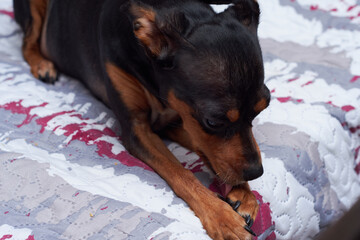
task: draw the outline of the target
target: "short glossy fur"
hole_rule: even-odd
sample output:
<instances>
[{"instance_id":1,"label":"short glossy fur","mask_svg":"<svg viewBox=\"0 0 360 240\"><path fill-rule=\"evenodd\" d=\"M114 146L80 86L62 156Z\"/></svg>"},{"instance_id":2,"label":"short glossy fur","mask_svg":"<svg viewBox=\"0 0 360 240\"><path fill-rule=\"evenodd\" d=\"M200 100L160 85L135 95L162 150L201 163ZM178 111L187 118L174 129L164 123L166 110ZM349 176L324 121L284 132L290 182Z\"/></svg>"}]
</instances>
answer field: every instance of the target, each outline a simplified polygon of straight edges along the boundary
<instances>
[{"instance_id":1,"label":"short glossy fur","mask_svg":"<svg viewBox=\"0 0 360 240\"><path fill-rule=\"evenodd\" d=\"M263 82L264 72L261 51L257 36L257 28L259 21L259 6L255 0L214 1L186 0L133 0L14 0L15 18L24 31L23 55L35 77L51 83L57 80L58 71L79 79L99 98L112 108L121 124L123 143L132 154L145 162L164 178L178 196L185 200L199 218L207 232L214 239L248 239L252 236L246 230L256 216L259 207L246 181L259 177L263 172L259 148L253 136L251 123L255 116L269 105L270 94ZM229 202L241 201L241 205L236 207L236 211L200 183L189 170L185 170L163 143L160 136L167 136L199 154L205 162L223 182L234 187L228 196ZM224 13L216 14L208 3L234 3Z\"/></svg>"}]
</instances>

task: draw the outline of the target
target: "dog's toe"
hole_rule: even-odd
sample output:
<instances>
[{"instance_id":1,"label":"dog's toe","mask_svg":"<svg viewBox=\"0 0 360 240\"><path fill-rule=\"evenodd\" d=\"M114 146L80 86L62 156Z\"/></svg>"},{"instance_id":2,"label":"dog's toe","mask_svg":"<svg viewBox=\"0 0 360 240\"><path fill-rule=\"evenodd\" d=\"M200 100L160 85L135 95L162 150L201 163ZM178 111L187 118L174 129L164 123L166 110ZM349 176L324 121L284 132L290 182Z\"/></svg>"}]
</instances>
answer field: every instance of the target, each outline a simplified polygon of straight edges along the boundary
<instances>
[{"instance_id":1,"label":"dog's toe","mask_svg":"<svg viewBox=\"0 0 360 240\"><path fill-rule=\"evenodd\" d=\"M31 67L31 70L32 74L40 80L46 83L54 84L57 80L58 78L58 74L55 68L53 63L49 61L44 59L40 63L36 65Z\"/></svg>"}]
</instances>

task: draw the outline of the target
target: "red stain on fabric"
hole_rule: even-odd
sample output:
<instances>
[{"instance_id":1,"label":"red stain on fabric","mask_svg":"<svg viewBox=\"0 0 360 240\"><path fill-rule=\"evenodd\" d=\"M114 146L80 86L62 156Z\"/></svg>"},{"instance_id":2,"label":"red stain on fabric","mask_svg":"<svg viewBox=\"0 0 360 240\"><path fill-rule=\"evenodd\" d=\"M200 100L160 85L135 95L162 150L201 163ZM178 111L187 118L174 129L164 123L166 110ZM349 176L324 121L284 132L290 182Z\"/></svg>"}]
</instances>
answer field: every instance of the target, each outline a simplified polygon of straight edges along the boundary
<instances>
[{"instance_id":1,"label":"red stain on fabric","mask_svg":"<svg viewBox=\"0 0 360 240\"><path fill-rule=\"evenodd\" d=\"M0 14L4 14L12 18L14 18L14 13L10 11L4 10L0 10Z\"/></svg>"},{"instance_id":2,"label":"red stain on fabric","mask_svg":"<svg viewBox=\"0 0 360 240\"><path fill-rule=\"evenodd\" d=\"M140 167L146 170L153 171L150 167L138 159L132 156L126 151L122 151L116 155L112 151L113 144L108 142L104 140L97 140L103 137L116 137L120 143L120 138L116 136L114 131L107 127L102 130L95 129L91 129L85 130L89 127L87 123L84 122L79 124L78 123L70 124L62 128L65 131L64 136L72 136L68 144L75 140L83 142L87 145L96 145L97 149L96 151L100 157L106 156L110 158L115 159L127 166L134 167Z\"/></svg>"},{"instance_id":3,"label":"red stain on fabric","mask_svg":"<svg viewBox=\"0 0 360 240\"><path fill-rule=\"evenodd\" d=\"M13 236L14 235L3 235L0 239L1 240L11 239Z\"/></svg>"},{"instance_id":4,"label":"red stain on fabric","mask_svg":"<svg viewBox=\"0 0 360 240\"><path fill-rule=\"evenodd\" d=\"M10 211L5 211L4 214L8 214L9 212Z\"/></svg>"},{"instance_id":5,"label":"red stain on fabric","mask_svg":"<svg viewBox=\"0 0 360 240\"><path fill-rule=\"evenodd\" d=\"M84 117L80 114L73 114L69 116L74 117L81 119L79 120L88 120L91 118L82 118Z\"/></svg>"},{"instance_id":6,"label":"red stain on fabric","mask_svg":"<svg viewBox=\"0 0 360 240\"><path fill-rule=\"evenodd\" d=\"M360 147L360 146L356 148L355 151L355 159L357 159L359 155Z\"/></svg>"},{"instance_id":7,"label":"red stain on fabric","mask_svg":"<svg viewBox=\"0 0 360 240\"><path fill-rule=\"evenodd\" d=\"M272 220L270 206L270 204L264 202L262 196L256 191L252 191L259 203L259 210L256 218L254 223L252 227L252 229L258 236L267 230L275 224ZM276 236L274 232L273 232L265 239L268 240L275 240Z\"/></svg>"},{"instance_id":8,"label":"red stain on fabric","mask_svg":"<svg viewBox=\"0 0 360 240\"><path fill-rule=\"evenodd\" d=\"M348 12L355 8L357 5L351 5L353 6L349 6L347 10Z\"/></svg>"},{"instance_id":9,"label":"red stain on fabric","mask_svg":"<svg viewBox=\"0 0 360 240\"><path fill-rule=\"evenodd\" d=\"M308 81L308 82L300 86L302 87L310 85L314 83L314 81Z\"/></svg>"},{"instance_id":10,"label":"red stain on fabric","mask_svg":"<svg viewBox=\"0 0 360 240\"><path fill-rule=\"evenodd\" d=\"M22 103L23 100L18 100L20 101L12 102L2 105L0 105L0 108L2 108L6 110L10 110L12 113L21 114L25 114L26 116L25 120L20 124L15 126L19 127L18 128L22 127L22 126L30 123L32 119L33 119L38 115L34 114L30 114L30 111L35 108L47 106L45 105L49 104L45 102L39 105L37 105L26 107L23 106Z\"/></svg>"},{"instance_id":11,"label":"red stain on fabric","mask_svg":"<svg viewBox=\"0 0 360 240\"><path fill-rule=\"evenodd\" d=\"M291 97L278 97L277 100L282 103L283 103L287 102L291 100Z\"/></svg>"},{"instance_id":12,"label":"red stain on fabric","mask_svg":"<svg viewBox=\"0 0 360 240\"><path fill-rule=\"evenodd\" d=\"M349 112L355 109L356 108L350 105L344 105L346 106L342 106L341 109L346 112Z\"/></svg>"},{"instance_id":13,"label":"red stain on fabric","mask_svg":"<svg viewBox=\"0 0 360 240\"><path fill-rule=\"evenodd\" d=\"M356 165L355 169L354 169L357 174L359 175L360 173L360 163Z\"/></svg>"},{"instance_id":14,"label":"red stain on fabric","mask_svg":"<svg viewBox=\"0 0 360 240\"><path fill-rule=\"evenodd\" d=\"M37 124L41 126L42 127L40 131L40 133L43 133L45 131L45 127L47 126L49 121L50 121L54 118L59 116L62 115L74 112L74 110L70 111L64 111L52 114L48 116L36 119ZM58 128L56 128L52 131L54 131Z\"/></svg>"},{"instance_id":15,"label":"red stain on fabric","mask_svg":"<svg viewBox=\"0 0 360 240\"><path fill-rule=\"evenodd\" d=\"M359 78L360 80L360 76L355 76L349 81L352 83L356 82Z\"/></svg>"},{"instance_id":16,"label":"red stain on fabric","mask_svg":"<svg viewBox=\"0 0 360 240\"><path fill-rule=\"evenodd\" d=\"M114 131L107 127L102 130L93 129L89 129L89 124L84 122L78 123L69 124L61 128L65 131L65 136L71 136L70 144L71 141L78 140L84 142L88 145L96 144L98 148L97 153L101 156L106 156L115 159L119 161L123 164L127 166L133 167L134 166L143 168L150 171L154 171L151 168L141 161L133 157L127 152L123 151L118 154L112 153L113 144L110 143L103 140L98 140L99 138L104 137L116 137L120 141L120 137L117 137ZM26 116L24 121L20 124L16 126L19 128L30 123L38 115L34 114L31 114L30 111L35 108L41 107L45 107L48 103L45 102L39 105L25 107L21 104L23 100L19 100L2 105L0 107L6 110L9 110L13 113L19 114L23 114ZM56 117L67 114L75 112L74 110L70 111L64 111L56 113L51 114L51 115L36 119L36 123L41 126L40 134L44 132L46 127L50 121ZM72 116L78 118L82 120L86 120L79 114L72 114ZM61 126L57 126L56 129L60 127ZM87 128L89 130L84 130Z\"/></svg>"},{"instance_id":17,"label":"red stain on fabric","mask_svg":"<svg viewBox=\"0 0 360 240\"><path fill-rule=\"evenodd\" d=\"M288 82L292 82L298 80L300 78L291 78L293 79L289 79Z\"/></svg>"},{"instance_id":18,"label":"red stain on fabric","mask_svg":"<svg viewBox=\"0 0 360 240\"><path fill-rule=\"evenodd\" d=\"M199 159L192 163L193 164L188 165L188 167L186 167L194 173L201 172L202 172L202 168L204 165L204 164L201 158L199 158Z\"/></svg>"},{"instance_id":19,"label":"red stain on fabric","mask_svg":"<svg viewBox=\"0 0 360 240\"><path fill-rule=\"evenodd\" d=\"M108 209L107 205L106 207L99 209L103 211L104 210Z\"/></svg>"},{"instance_id":20,"label":"red stain on fabric","mask_svg":"<svg viewBox=\"0 0 360 240\"><path fill-rule=\"evenodd\" d=\"M338 106L333 104L332 101L330 101L326 102L326 103L334 107L338 107Z\"/></svg>"},{"instance_id":21,"label":"red stain on fabric","mask_svg":"<svg viewBox=\"0 0 360 240\"><path fill-rule=\"evenodd\" d=\"M35 240L34 235L29 235L27 239L25 240Z\"/></svg>"},{"instance_id":22,"label":"red stain on fabric","mask_svg":"<svg viewBox=\"0 0 360 240\"><path fill-rule=\"evenodd\" d=\"M311 5L310 8L311 11L315 11L319 9L318 5Z\"/></svg>"},{"instance_id":23,"label":"red stain on fabric","mask_svg":"<svg viewBox=\"0 0 360 240\"><path fill-rule=\"evenodd\" d=\"M290 101L295 102L302 103L305 101L302 99L295 99L289 96L290 97L278 97L277 100L282 103L285 103Z\"/></svg>"},{"instance_id":24,"label":"red stain on fabric","mask_svg":"<svg viewBox=\"0 0 360 240\"><path fill-rule=\"evenodd\" d=\"M360 126L356 126L358 127L351 127L349 128L350 132L354 134L355 133L359 130L360 130Z\"/></svg>"}]
</instances>

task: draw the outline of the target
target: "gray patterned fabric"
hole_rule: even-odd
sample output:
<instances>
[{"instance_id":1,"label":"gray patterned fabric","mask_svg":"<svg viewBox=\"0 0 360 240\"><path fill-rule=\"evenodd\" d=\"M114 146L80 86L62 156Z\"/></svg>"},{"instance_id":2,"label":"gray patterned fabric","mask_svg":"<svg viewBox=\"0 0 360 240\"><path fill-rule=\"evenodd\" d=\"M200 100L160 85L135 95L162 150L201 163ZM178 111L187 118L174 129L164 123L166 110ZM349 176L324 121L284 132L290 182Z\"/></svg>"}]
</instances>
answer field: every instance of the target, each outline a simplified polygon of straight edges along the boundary
<instances>
[{"instance_id":1,"label":"gray patterned fabric","mask_svg":"<svg viewBox=\"0 0 360 240\"><path fill-rule=\"evenodd\" d=\"M177 197L163 180L147 166L129 154L121 144L120 134L121 130L112 112L90 94L78 81L63 75L55 85L47 85L33 78L21 55L21 33L13 18L12 0L0 0L0 240L11 239L27 240L72 239L158 239L209 239L199 220L182 200ZM265 173L262 177L249 183L261 206L253 228L259 239L309 239L341 216L360 197L360 156L360 0L259 0L262 12L259 33L265 65L266 84L273 94L270 106L255 119L253 131L261 149ZM164 140L169 148L186 168L190 169L205 185L214 191L220 191L217 181L198 156L175 143ZM221 7L215 6L215 11L221 11Z\"/></svg>"}]
</instances>

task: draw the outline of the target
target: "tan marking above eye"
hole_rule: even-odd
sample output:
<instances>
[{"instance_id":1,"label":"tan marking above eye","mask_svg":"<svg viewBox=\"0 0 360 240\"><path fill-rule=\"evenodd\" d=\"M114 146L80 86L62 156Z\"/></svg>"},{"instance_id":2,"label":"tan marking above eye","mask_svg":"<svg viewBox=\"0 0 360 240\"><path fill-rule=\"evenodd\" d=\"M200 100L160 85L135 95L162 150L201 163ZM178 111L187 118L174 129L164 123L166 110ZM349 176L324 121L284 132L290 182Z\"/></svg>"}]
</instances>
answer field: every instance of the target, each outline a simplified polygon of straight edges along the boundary
<instances>
[{"instance_id":1,"label":"tan marking above eye","mask_svg":"<svg viewBox=\"0 0 360 240\"><path fill-rule=\"evenodd\" d=\"M265 109L268 105L268 103L266 99L264 98L263 98L259 101L258 101L254 107L254 111L257 113L259 113Z\"/></svg>"},{"instance_id":2,"label":"tan marking above eye","mask_svg":"<svg viewBox=\"0 0 360 240\"><path fill-rule=\"evenodd\" d=\"M236 109L231 109L233 110L229 110L226 114L226 115L230 121L230 122L234 122L238 120L240 116L240 114L238 110Z\"/></svg>"}]
</instances>

